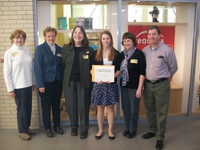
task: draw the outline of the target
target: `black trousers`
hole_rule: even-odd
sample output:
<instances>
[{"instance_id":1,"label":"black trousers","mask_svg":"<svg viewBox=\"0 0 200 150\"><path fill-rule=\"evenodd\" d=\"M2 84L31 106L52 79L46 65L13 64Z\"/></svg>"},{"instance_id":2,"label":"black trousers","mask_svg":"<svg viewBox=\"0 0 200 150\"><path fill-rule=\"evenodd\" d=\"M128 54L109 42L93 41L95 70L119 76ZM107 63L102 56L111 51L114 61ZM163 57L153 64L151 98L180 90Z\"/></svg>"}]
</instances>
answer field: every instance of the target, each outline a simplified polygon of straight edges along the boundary
<instances>
[{"instance_id":1,"label":"black trousers","mask_svg":"<svg viewBox=\"0 0 200 150\"><path fill-rule=\"evenodd\" d=\"M71 123L71 127L73 128L77 128L79 126L78 121L79 123L79 116L80 118L80 130L83 131L87 130L89 127L89 115L91 96L91 88L81 88L80 86L80 82L76 82L70 81L70 85L69 87L65 86L64 88L64 92L66 104L67 112L68 112Z\"/></svg>"},{"instance_id":2,"label":"black trousers","mask_svg":"<svg viewBox=\"0 0 200 150\"><path fill-rule=\"evenodd\" d=\"M140 99L136 98L136 89L133 89L121 87L121 92L122 108L124 116L125 124L126 126L126 130L129 130L131 132L137 132L138 121L139 115L139 109Z\"/></svg>"},{"instance_id":3,"label":"black trousers","mask_svg":"<svg viewBox=\"0 0 200 150\"><path fill-rule=\"evenodd\" d=\"M38 92L41 98L41 105L42 109L43 123L46 130L49 129L51 129L51 111L52 109L52 114L53 118L54 128L60 126L60 103L62 91L62 82L56 80L52 82L45 82L45 93Z\"/></svg>"},{"instance_id":4,"label":"black trousers","mask_svg":"<svg viewBox=\"0 0 200 150\"><path fill-rule=\"evenodd\" d=\"M17 106L17 116L18 128L18 132L20 132L27 133L31 122L32 103L32 86L29 87L20 89L15 89L14 91L16 95L15 100L15 102Z\"/></svg>"}]
</instances>

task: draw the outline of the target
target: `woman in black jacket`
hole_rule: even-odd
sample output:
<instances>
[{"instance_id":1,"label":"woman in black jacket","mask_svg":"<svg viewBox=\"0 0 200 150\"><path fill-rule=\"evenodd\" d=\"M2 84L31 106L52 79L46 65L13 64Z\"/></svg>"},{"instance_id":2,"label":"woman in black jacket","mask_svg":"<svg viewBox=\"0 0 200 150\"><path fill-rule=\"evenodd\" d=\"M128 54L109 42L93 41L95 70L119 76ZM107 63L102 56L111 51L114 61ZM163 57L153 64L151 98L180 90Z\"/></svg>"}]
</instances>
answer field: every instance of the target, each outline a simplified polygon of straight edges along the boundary
<instances>
[{"instance_id":1,"label":"woman in black jacket","mask_svg":"<svg viewBox=\"0 0 200 150\"><path fill-rule=\"evenodd\" d=\"M125 32L122 38L122 45L123 45L125 49L121 52L121 56L122 60L120 70L121 82L120 80L121 90L122 108L124 116L125 121L126 129L123 133L123 135L129 138L130 138L134 137L137 131L137 126L139 114L139 105L142 94L143 82L144 84L146 69L146 64L145 57L142 51L136 48L137 42L136 44L136 39L135 35L129 32Z\"/></svg>"},{"instance_id":2,"label":"woman in black jacket","mask_svg":"<svg viewBox=\"0 0 200 150\"><path fill-rule=\"evenodd\" d=\"M93 54L94 50L89 46L89 41L86 35L86 33L82 26L76 26L73 31L72 33L72 37L69 44L63 46L63 52L62 62L63 66L63 78L64 92L67 108L67 112L68 112L71 123L71 135L73 136L77 136L78 134L77 127L78 129L79 116L80 118L80 132L81 130L80 138L83 139L87 138L88 134L89 122L89 114L91 95L91 88L92 84L90 71L91 69Z\"/></svg>"}]
</instances>

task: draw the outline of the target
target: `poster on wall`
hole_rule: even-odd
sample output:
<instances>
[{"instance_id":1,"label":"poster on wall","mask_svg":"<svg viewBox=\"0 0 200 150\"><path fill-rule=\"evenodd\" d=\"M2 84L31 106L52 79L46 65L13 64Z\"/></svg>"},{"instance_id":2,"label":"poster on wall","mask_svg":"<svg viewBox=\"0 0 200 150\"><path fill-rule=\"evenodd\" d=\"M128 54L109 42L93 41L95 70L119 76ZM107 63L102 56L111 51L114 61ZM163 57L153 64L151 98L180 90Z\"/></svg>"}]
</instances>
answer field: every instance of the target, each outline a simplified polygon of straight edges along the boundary
<instances>
[{"instance_id":1,"label":"poster on wall","mask_svg":"<svg viewBox=\"0 0 200 150\"><path fill-rule=\"evenodd\" d=\"M151 26L143 25L129 25L128 28L128 32L132 32L136 37L137 43L137 48L141 50L146 46L148 45L147 34L147 29ZM175 26L159 26L159 27L161 31L161 41L170 47L174 50L174 46L175 30Z\"/></svg>"}]
</instances>

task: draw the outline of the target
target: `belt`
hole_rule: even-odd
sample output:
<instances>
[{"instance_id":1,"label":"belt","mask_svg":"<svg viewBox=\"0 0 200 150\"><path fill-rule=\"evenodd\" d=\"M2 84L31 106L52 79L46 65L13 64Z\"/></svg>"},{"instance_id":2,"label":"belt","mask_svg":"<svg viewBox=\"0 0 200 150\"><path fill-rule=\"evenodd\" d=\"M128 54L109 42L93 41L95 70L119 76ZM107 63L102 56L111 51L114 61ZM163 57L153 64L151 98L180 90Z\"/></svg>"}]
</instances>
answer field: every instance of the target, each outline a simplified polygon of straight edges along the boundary
<instances>
[{"instance_id":1,"label":"belt","mask_svg":"<svg viewBox=\"0 0 200 150\"><path fill-rule=\"evenodd\" d=\"M162 78L158 80L149 81L151 80L146 79L146 81L152 84L156 84L168 79L169 78Z\"/></svg>"}]
</instances>

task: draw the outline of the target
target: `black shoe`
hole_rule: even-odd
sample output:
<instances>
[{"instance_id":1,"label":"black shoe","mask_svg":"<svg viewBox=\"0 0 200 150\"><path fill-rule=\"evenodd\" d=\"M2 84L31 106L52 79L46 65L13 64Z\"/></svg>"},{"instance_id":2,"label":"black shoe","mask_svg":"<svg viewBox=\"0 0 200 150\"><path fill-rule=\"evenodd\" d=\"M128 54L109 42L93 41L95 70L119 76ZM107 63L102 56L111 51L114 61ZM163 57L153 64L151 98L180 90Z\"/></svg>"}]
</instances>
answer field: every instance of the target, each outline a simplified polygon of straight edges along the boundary
<instances>
[{"instance_id":1,"label":"black shoe","mask_svg":"<svg viewBox=\"0 0 200 150\"><path fill-rule=\"evenodd\" d=\"M108 136L110 140L114 140L115 138L115 134L113 132L114 136L112 136L112 137L108 135Z\"/></svg>"},{"instance_id":2,"label":"black shoe","mask_svg":"<svg viewBox=\"0 0 200 150\"><path fill-rule=\"evenodd\" d=\"M125 130L123 133L124 136L127 136L129 134L129 130Z\"/></svg>"},{"instance_id":3,"label":"black shoe","mask_svg":"<svg viewBox=\"0 0 200 150\"><path fill-rule=\"evenodd\" d=\"M88 131L86 129L85 131L81 131L80 138L81 139L86 139L88 135Z\"/></svg>"},{"instance_id":4,"label":"black shoe","mask_svg":"<svg viewBox=\"0 0 200 150\"><path fill-rule=\"evenodd\" d=\"M78 135L77 128L72 128L71 131L71 135L73 136L77 136Z\"/></svg>"},{"instance_id":5,"label":"black shoe","mask_svg":"<svg viewBox=\"0 0 200 150\"><path fill-rule=\"evenodd\" d=\"M53 129L55 130L54 131L58 133L59 134L63 134L64 132L62 128L61 127L57 127Z\"/></svg>"},{"instance_id":6,"label":"black shoe","mask_svg":"<svg viewBox=\"0 0 200 150\"><path fill-rule=\"evenodd\" d=\"M103 135L103 133L99 136L95 135L95 139L101 139Z\"/></svg>"},{"instance_id":7,"label":"black shoe","mask_svg":"<svg viewBox=\"0 0 200 150\"><path fill-rule=\"evenodd\" d=\"M163 140L157 140L156 147L157 150L159 150L163 149L164 145Z\"/></svg>"},{"instance_id":8,"label":"black shoe","mask_svg":"<svg viewBox=\"0 0 200 150\"><path fill-rule=\"evenodd\" d=\"M149 139L153 137L155 137L155 133L147 132L149 133L147 133L143 135L142 136L143 139Z\"/></svg>"},{"instance_id":9,"label":"black shoe","mask_svg":"<svg viewBox=\"0 0 200 150\"><path fill-rule=\"evenodd\" d=\"M129 135L128 133L127 138L131 139L132 138L136 135L136 132L129 132Z\"/></svg>"},{"instance_id":10,"label":"black shoe","mask_svg":"<svg viewBox=\"0 0 200 150\"><path fill-rule=\"evenodd\" d=\"M47 137L52 138L53 136L53 131L52 133L51 129L47 129L46 132Z\"/></svg>"}]
</instances>

